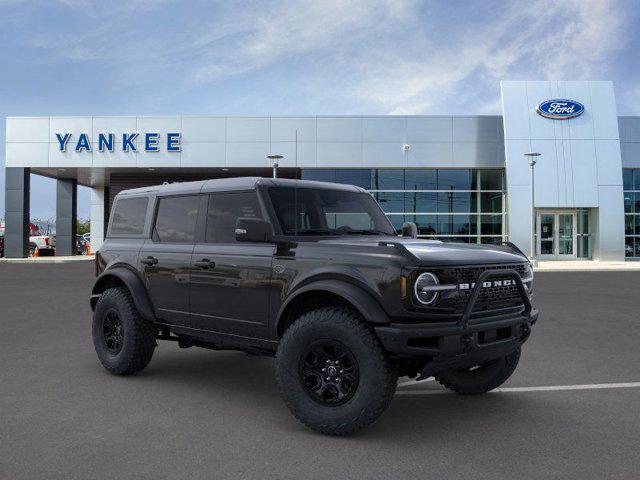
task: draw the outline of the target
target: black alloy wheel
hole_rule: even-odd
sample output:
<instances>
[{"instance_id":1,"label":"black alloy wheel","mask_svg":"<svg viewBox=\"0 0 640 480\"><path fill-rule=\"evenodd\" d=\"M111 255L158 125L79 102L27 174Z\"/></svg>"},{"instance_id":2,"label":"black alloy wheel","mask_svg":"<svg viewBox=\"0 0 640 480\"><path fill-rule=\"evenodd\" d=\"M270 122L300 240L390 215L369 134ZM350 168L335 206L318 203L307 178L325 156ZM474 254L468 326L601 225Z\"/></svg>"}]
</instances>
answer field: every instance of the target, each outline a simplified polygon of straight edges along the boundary
<instances>
[{"instance_id":1,"label":"black alloy wheel","mask_svg":"<svg viewBox=\"0 0 640 480\"><path fill-rule=\"evenodd\" d=\"M348 348L339 342L327 339L323 339L312 344L300 358L300 375L306 392L313 400L325 406L336 406L344 404L352 398L357 389L359 381L359 371L357 362Z\"/></svg>"},{"instance_id":2,"label":"black alloy wheel","mask_svg":"<svg viewBox=\"0 0 640 480\"><path fill-rule=\"evenodd\" d=\"M117 355L123 347L123 327L119 315L115 309L111 309L105 313L103 321L103 336L107 350L113 355Z\"/></svg>"}]
</instances>

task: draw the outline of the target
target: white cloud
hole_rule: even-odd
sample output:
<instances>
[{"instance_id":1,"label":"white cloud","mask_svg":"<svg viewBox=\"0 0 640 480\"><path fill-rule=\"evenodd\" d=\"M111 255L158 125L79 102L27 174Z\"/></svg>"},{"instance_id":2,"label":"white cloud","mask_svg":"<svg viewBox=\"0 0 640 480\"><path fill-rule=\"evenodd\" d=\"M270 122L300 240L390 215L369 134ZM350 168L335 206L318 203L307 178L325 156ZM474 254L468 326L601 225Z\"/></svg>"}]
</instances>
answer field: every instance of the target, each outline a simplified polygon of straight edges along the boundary
<instances>
[{"instance_id":1,"label":"white cloud","mask_svg":"<svg viewBox=\"0 0 640 480\"><path fill-rule=\"evenodd\" d=\"M532 0L521 2L466 4L409 0L308 0L237 3L195 4L191 9L167 0L129 2L105 9L88 0L61 0L67 8L90 19L87 28L28 36L33 45L47 52L47 61L100 62L129 81L159 72L178 80L171 85L177 90L200 87L234 78L244 78L280 65L292 72L287 80L319 87L309 95L324 96L337 105L346 99L373 112L402 114L467 112L498 113L499 80L520 78L535 79L608 78L614 57L625 45L624 31L628 31L626 12L617 2L602 0ZM154 29L154 16L168 10L176 13L175 25L165 23ZM452 5L446 12L442 5Z\"/></svg>"}]
</instances>

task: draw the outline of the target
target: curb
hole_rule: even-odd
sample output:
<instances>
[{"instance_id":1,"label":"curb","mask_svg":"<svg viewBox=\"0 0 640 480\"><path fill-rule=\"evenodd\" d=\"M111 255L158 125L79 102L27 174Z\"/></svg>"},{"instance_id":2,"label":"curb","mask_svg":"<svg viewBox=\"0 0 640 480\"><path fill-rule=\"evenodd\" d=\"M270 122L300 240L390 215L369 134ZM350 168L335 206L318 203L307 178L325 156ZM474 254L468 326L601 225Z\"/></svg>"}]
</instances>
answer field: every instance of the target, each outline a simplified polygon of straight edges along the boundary
<instances>
[{"instance_id":1,"label":"curb","mask_svg":"<svg viewBox=\"0 0 640 480\"><path fill-rule=\"evenodd\" d=\"M87 261L92 261L96 258L93 256L80 255L76 257L59 257L51 256L53 257L21 258L0 258L0 264L50 264L73 263Z\"/></svg>"}]
</instances>

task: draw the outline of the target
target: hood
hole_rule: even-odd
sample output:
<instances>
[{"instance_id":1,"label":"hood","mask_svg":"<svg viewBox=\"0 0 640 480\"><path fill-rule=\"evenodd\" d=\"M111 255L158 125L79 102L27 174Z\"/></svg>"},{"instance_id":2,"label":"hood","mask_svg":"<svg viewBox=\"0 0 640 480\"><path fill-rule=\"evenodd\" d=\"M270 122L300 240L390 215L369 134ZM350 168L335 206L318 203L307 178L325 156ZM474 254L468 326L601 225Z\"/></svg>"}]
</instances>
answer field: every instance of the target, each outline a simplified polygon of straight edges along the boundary
<instances>
[{"instance_id":1,"label":"hood","mask_svg":"<svg viewBox=\"0 0 640 480\"><path fill-rule=\"evenodd\" d=\"M391 242L400 244L407 249L409 253L416 257L421 265L471 265L521 263L528 261L526 257L508 245L483 245L448 242L442 242L435 240L418 239L398 237L372 236L347 236L319 241L323 244L377 246L381 242Z\"/></svg>"}]
</instances>

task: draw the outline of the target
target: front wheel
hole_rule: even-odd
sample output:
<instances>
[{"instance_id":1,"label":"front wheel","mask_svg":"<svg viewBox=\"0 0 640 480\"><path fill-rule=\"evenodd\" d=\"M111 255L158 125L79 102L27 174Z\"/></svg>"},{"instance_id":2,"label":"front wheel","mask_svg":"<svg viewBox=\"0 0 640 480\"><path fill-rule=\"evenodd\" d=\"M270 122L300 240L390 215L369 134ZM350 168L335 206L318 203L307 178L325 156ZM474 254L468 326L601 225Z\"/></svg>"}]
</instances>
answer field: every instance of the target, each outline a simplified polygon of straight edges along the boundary
<instances>
[{"instance_id":1,"label":"front wheel","mask_svg":"<svg viewBox=\"0 0 640 480\"><path fill-rule=\"evenodd\" d=\"M473 367L455 370L441 373L435 376L436 380L445 387L463 395L476 395L485 393L498 387L504 383L514 372L518 364L521 353L519 346L515 351L510 354Z\"/></svg>"},{"instance_id":2,"label":"front wheel","mask_svg":"<svg viewBox=\"0 0 640 480\"><path fill-rule=\"evenodd\" d=\"M299 421L314 430L329 435L345 435L350 434L372 423L386 410L395 392L397 374L392 364L387 358L374 332L353 311L334 307L315 310L300 317L285 333L281 341L276 358L276 379L285 403Z\"/></svg>"},{"instance_id":3,"label":"front wheel","mask_svg":"<svg viewBox=\"0 0 640 480\"><path fill-rule=\"evenodd\" d=\"M105 289L95 307L92 328L94 346L99 359L103 366L110 372L117 375L126 375L135 373L145 368L151 359L156 345L156 328L153 323L144 319L139 315L129 291L123 287Z\"/></svg>"}]
</instances>

